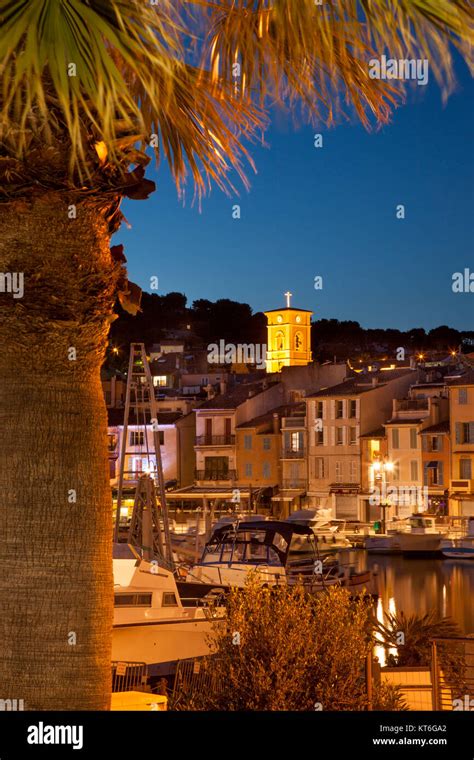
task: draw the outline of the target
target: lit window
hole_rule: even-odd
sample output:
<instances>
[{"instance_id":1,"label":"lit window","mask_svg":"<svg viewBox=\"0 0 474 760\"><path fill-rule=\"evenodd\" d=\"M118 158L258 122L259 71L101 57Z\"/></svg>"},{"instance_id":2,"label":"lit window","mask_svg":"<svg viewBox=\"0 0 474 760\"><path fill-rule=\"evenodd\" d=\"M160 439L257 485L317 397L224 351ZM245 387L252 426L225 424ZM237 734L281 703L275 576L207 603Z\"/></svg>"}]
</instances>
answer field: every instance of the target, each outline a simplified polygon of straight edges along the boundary
<instances>
[{"instance_id":1,"label":"lit window","mask_svg":"<svg viewBox=\"0 0 474 760\"><path fill-rule=\"evenodd\" d=\"M144 446L144 431L130 431L130 446Z\"/></svg>"}]
</instances>

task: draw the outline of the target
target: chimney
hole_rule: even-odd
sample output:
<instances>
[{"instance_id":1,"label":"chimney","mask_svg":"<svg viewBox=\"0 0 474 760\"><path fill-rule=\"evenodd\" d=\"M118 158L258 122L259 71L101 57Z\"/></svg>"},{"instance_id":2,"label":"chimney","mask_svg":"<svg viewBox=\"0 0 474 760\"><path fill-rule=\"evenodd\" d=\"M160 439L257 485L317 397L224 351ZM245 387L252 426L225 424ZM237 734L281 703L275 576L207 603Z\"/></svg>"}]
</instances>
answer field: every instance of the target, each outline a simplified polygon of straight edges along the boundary
<instances>
[{"instance_id":1,"label":"chimney","mask_svg":"<svg viewBox=\"0 0 474 760\"><path fill-rule=\"evenodd\" d=\"M273 413L273 430L274 434L278 435L280 434L280 430L279 417L278 413Z\"/></svg>"}]
</instances>

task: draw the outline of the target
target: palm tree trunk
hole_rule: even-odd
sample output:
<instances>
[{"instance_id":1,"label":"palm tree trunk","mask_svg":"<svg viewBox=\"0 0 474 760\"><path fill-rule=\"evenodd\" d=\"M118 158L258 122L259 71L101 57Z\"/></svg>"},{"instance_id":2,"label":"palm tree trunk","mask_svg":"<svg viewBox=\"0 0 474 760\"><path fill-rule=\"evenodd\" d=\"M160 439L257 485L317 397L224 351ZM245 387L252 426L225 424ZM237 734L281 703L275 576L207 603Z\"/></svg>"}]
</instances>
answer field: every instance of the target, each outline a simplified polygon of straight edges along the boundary
<instances>
[{"instance_id":1,"label":"palm tree trunk","mask_svg":"<svg viewBox=\"0 0 474 760\"><path fill-rule=\"evenodd\" d=\"M110 708L111 629L113 612L112 545L112 516L107 457L106 416L100 380L100 374L120 271L111 259L106 215L111 202L85 201L77 205L77 219L66 199L49 192L28 204L16 202L0 203L0 273L24 273L24 297L15 299L12 293L0 292L0 699L24 699L25 709L102 710Z\"/></svg>"}]
</instances>

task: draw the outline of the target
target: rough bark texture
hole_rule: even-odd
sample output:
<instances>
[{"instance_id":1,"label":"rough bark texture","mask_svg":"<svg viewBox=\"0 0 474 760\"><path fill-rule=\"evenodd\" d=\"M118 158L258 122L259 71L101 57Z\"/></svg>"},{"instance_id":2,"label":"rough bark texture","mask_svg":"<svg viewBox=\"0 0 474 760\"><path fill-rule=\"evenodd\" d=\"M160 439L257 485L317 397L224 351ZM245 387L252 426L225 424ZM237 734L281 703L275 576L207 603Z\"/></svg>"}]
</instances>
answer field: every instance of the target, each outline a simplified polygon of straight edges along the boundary
<instances>
[{"instance_id":1,"label":"rough bark texture","mask_svg":"<svg viewBox=\"0 0 474 760\"><path fill-rule=\"evenodd\" d=\"M10 292L0 294L0 699L24 699L25 709L108 709L110 697L111 628L113 611L112 546L112 515L107 458L106 413L99 378L119 273L110 256L106 203L88 202L77 205L77 219L68 218L68 206L73 200L51 193L29 203L0 203L0 273L24 273L24 297L16 300Z\"/></svg>"}]
</instances>

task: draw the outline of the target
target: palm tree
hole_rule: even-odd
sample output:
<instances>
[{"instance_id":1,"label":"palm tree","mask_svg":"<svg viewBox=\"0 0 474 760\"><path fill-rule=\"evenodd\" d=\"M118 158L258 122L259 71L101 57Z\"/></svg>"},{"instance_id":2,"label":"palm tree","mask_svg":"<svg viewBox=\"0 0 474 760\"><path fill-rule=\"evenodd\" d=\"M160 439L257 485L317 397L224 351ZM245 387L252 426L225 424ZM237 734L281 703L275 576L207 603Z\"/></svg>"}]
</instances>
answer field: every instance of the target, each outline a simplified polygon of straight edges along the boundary
<instances>
[{"instance_id":1,"label":"palm tree","mask_svg":"<svg viewBox=\"0 0 474 760\"><path fill-rule=\"evenodd\" d=\"M403 611L398 614L388 614L385 623L376 622L376 627L382 638L383 646L388 649L396 649L397 655L389 654L389 662L393 663L400 667L408 667L429 666L431 662L431 655L432 639L437 638L460 637L460 629L452 619L440 615L434 610L424 614L414 614L407 616Z\"/></svg>"},{"instance_id":2,"label":"palm tree","mask_svg":"<svg viewBox=\"0 0 474 760\"><path fill-rule=\"evenodd\" d=\"M145 198L155 186L143 177L149 149L168 162L180 194L189 173L198 198L214 183L231 193L237 176L245 183L251 160L248 144L263 133L270 107L286 104L294 113L326 124L354 116L366 126L387 122L392 108L404 99L401 83L369 78L367 61L388 49L394 57L427 57L445 95L453 86L451 51L453 45L465 56L473 37L468 4L462 0L346 0L320 5L311 0L44 0L0 0L0 418L3 425L0 446L0 585L0 681L3 698L23 698L29 709L107 709L109 704L112 601L111 542L111 501L107 469L106 420L99 375L117 295L131 311L137 308L136 289L128 283L121 253L110 249L110 237L121 223L121 197Z\"/></svg>"}]
</instances>

